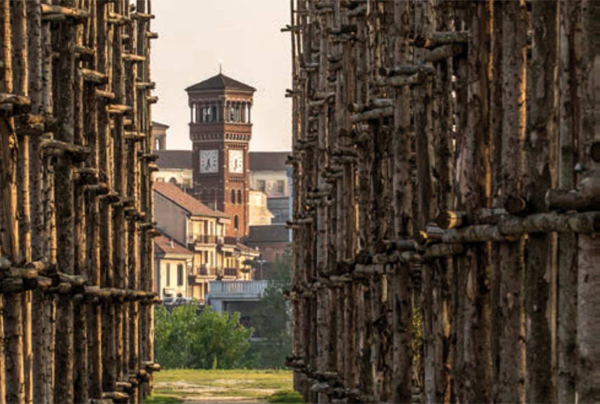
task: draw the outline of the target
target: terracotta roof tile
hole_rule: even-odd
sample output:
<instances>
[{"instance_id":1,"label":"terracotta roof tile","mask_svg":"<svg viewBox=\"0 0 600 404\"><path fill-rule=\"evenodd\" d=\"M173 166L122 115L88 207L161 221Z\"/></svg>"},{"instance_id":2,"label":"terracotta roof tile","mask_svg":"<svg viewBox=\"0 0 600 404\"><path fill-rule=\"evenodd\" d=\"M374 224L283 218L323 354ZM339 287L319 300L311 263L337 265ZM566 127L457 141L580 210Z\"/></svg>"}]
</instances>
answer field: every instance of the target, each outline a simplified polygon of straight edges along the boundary
<instances>
[{"instance_id":1,"label":"terracotta roof tile","mask_svg":"<svg viewBox=\"0 0 600 404\"><path fill-rule=\"evenodd\" d=\"M226 76L222 74L217 75L187 88L186 91L199 91L220 90L224 90L228 89L246 91L254 92L257 90L250 86Z\"/></svg>"},{"instance_id":2,"label":"terracotta roof tile","mask_svg":"<svg viewBox=\"0 0 600 404\"><path fill-rule=\"evenodd\" d=\"M159 236L154 239L156 249L165 254L192 255L194 254L182 245L178 243L174 240L164 235Z\"/></svg>"},{"instance_id":3,"label":"terracotta roof tile","mask_svg":"<svg viewBox=\"0 0 600 404\"><path fill-rule=\"evenodd\" d=\"M248 239L248 244L272 243L289 242L290 240L289 229L287 229L286 225L265 225L263 226L250 226L250 229Z\"/></svg>"},{"instance_id":4,"label":"terracotta roof tile","mask_svg":"<svg viewBox=\"0 0 600 404\"><path fill-rule=\"evenodd\" d=\"M156 163L159 168L166 169L187 169L192 170L193 166L192 159L193 161L193 155L191 150L156 150L155 154L159 156L159 158Z\"/></svg>"},{"instance_id":5,"label":"terracotta roof tile","mask_svg":"<svg viewBox=\"0 0 600 404\"><path fill-rule=\"evenodd\" d=\"M154 184L154 190L174 203L178 205L192 215L197 216L204 216L220 218L229 218L229 216L222 212L216 211L210 208L192 196L183 191L174 184L163 182L158 182Z\"/></svg>"},{"instance_id":6,"label":"terracotta roof tile","mask_svg":"<svg viewBox=\"0 0 600 404\"><path fill-rule=\"evenodd\" d=\"M286 161L290 152L249 152L250 171L286 171Z\"/></svg>"}]
</instances>

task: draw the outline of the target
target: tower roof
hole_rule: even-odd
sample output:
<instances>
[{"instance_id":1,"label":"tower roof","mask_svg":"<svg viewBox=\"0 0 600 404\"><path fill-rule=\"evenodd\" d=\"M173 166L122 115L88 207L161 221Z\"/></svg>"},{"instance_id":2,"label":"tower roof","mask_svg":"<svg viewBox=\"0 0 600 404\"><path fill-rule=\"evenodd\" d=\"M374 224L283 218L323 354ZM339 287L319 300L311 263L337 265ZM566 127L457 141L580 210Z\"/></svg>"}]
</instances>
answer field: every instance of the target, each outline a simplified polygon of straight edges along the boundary
<instances>
[{"instance_id":1,"label":"tower roof","mask_svg":"<svg viewBox=\"0 0 600 404\"><path fill-rule=\"evenodd\" d=\"M226 90L238 90L242 91L255 92L256 90L255 88L238 81L226 76L221 73L217 75L187 88L186 91L203 91Z\"/></svg>"}]
</instances>

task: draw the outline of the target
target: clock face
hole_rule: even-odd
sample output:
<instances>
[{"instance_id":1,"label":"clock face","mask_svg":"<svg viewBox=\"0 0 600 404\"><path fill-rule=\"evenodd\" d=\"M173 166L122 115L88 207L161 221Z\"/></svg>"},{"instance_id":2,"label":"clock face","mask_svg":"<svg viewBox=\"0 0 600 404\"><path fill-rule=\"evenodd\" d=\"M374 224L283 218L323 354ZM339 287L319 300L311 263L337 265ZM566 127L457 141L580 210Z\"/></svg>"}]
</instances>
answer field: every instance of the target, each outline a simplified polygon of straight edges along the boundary
<instances>
[{"instance_id":1,"label":"clock face","mask_svg":"<svg viewBox=\"0 0 600 404\"><path fill-rule=\"evenodd\" d=\"M218 173L218 150L200 150L200 173Z\"/></svg>"},{"instance_id":2,"label":"clock face","mask_svg":"<svg viewBox=\"0 0 600 404\"><path fill-rule=\"evenodd\" d=\"M241 150L229 150L229 172L232 173L243 174L244 170L244 162L243 160L244 156L244 152Z\"/></svg>"}]
</instances>

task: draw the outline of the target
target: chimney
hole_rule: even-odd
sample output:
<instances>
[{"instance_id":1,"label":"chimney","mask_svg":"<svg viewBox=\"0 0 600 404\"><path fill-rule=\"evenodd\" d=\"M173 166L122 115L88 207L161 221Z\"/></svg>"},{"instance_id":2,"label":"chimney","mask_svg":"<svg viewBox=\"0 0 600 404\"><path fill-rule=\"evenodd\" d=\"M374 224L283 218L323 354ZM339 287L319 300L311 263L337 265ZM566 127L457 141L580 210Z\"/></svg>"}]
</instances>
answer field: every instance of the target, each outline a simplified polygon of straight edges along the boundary
<instances>
[{"instance_id":1,"label":"chimney","mask_svg":"<svg viewBox=\"0 0 600 404\"><path fill-rule=\"evenodd\" d=\"M172 237L170 240L170 245L173 250L174 247L174 243Z\"/></svg>"}]
</instances>

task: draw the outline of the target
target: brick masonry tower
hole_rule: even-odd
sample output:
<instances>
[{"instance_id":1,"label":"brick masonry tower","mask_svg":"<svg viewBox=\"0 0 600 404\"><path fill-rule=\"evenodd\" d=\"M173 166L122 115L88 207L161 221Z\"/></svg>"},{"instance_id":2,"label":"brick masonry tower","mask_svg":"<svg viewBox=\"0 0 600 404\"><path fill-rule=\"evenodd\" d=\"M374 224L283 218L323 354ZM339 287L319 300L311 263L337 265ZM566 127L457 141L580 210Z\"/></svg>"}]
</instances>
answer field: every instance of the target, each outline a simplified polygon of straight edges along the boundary
<instances>
[{"instance_id":1,"label":"brick masonry tower","mask_svg":"<svg viewBox=\"0 0 600 404\"><path fill-rule=\"evenodd\" d=\"M249 230L248 226L249 168L248 149L252 134L251 110L256 89L226 76L221 74L187 88L191 116L190 121L190 138L193 143L193 178L196 197L209 206L230 215L232 221L227 230L227 235L241 238L246 236Z\"/></svg>"}]
</instances>

